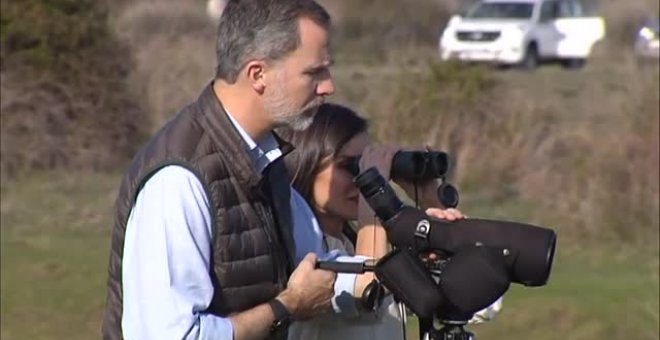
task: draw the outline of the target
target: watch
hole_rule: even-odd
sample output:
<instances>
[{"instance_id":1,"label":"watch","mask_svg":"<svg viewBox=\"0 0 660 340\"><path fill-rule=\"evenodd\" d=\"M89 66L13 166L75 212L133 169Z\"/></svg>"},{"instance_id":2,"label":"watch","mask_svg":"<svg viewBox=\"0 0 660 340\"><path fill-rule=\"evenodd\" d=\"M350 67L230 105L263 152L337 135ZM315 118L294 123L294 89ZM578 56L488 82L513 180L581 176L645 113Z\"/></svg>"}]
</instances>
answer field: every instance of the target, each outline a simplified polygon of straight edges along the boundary
<instances>
[{"instance_id":1,"label":"watch","mask_svg":"<svg viewBox=\"0 0 660 340\"><path fill-rule=\"evenodd\" d=\"M276 298L268 302L268 303L273 312L274 316L274 320L271 326L270 332L274 333L287 328L292 320L290 312L289 312L281 301Z\"/></svg>"}]
</instances>

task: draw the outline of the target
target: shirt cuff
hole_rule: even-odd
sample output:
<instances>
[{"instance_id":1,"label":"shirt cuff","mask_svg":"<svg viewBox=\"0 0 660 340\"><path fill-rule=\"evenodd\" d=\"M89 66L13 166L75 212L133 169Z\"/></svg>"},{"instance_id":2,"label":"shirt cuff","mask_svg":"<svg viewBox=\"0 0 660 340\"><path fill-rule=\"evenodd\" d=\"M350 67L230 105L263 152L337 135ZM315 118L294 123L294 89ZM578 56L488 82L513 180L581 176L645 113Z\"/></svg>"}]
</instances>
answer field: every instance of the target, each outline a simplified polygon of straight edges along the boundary
<instances>
[{"instance_id":1,"label":"shirt cuff","mask_svg":"<svg viewBox=\"0 0 660 340\"><path fill-rule=\"evenodd\" d=\"M234 334L233 325L229 318L225 318L210 314L204 313L199 314L199 323L198 334L194 334L195 330L193 329L186 338L186 340L190 339L201 340L230 339L234 339Z\"/></svg>"},{"instance_id":2,"label":"shirt cuff","mask_svg":"<svg viewBox=\"0 0 660 340\"><path fill-rule=\"evenodd\" d=\"M481 310L474 314L472 319L469 320L469 324L477 324L492 320L499 312L502 308L502 297L501 297L488 307Z\"/></svg>"},{"instance_id":3,"label":"shirt cuff","mask_svg":"<svg viewBox=\"0 0 660 340\"><path fill-rule=\"evenodd\" d=\"M358 316L359 313L354 292L355 282L358 274L350 273L338 273L335 281L334 288L335 293L332 302L333 309L336 313L343 314L347 316ZM369 258L365 256L339 256L333 260L340 262L354 263L363 262Z\"/></svg>"}]
</instances>

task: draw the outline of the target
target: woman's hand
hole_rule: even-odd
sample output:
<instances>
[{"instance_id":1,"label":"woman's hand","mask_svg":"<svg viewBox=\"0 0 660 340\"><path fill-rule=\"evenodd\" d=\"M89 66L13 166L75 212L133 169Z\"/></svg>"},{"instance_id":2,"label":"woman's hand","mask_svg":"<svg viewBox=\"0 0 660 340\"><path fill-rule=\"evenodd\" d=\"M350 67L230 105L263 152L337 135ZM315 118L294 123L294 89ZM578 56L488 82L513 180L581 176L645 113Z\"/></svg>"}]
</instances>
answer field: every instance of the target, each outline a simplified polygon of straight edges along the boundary
<instances>
[{"instance_id":1,"label":"woman's hand","mask_svg":"<svg viewBox=\"0 0 660 340\"><path fill-rule=\"evenodd\" d=\"M454 221L462 219L467 218L462 212L457 209L452 208L444 209L432 207L425 210L426 214L432 217L449 221ZM421 260L425 263L430 262L434 262L440 259L440 256L435 252L431 251L426 253L421 254Z\"/></svg>"},{"instance_id":2,"label":"woman's hand","mask_svg":"<svg viewBox=\"0 0 660 340\"><path fill-rule=\"evenodd\" d=\"M432 207L425 210L425 213L430 216L440 219L451 221L459 220L467 217L462 212L457 209L453 208L444 209Z\"/></svg>"},{"instance_id":3,"label":"woman's hand","mask_svg":"<svg viewBox=\"0 0 660 340\"><path fill-rule=\"evenodd\" d=\"M393 181L403 189L410 199L417 200L419 205L423 208L432 207L441 207L443 206L437 195L437 188L441 185L441 181L437 179L433 179L422 182L415 183L411 181L399 179Z\"/></svg>"}]
</instances>

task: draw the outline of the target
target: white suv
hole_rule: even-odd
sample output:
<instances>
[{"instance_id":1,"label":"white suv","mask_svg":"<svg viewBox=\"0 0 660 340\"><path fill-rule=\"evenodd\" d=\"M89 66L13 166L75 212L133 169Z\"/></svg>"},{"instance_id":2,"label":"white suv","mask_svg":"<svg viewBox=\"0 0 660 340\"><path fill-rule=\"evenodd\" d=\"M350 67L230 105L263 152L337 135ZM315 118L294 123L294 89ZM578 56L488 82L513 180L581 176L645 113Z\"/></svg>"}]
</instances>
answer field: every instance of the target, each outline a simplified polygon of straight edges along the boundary
<instances>
[{"instance_id":1,"label":"white suv","mask_svg":"<svg viewBox=\"0 0 660 340\"><path fill-rule=\"evenodd\" d=\"M578 67L583 65L590 54L595 43L604 38L605 32L605 23L601 17L588 16L580 0L482 0L470 8L464 16L455 15L450 20L440 39L440 53L443 60L455 59L467 61L481 61L509 65L517 64L529 69L535 68L542 59L563 61L566 66Z\"/></svg>"}]
</instances>

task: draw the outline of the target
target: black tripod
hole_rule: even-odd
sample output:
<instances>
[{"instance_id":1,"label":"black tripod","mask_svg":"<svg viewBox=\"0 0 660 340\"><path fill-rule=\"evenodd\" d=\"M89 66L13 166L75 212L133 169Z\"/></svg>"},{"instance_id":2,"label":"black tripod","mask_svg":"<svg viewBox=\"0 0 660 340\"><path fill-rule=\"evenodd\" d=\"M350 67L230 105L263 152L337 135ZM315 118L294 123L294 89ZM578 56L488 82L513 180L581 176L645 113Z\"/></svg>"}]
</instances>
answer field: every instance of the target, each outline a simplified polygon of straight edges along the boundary
<instances>
[{"instance_id":1,"label":"black tripod","mask_svg":"<svg viewBox=\"0 0 660 340\"><path fill-rule=\"evenodd\" d=\"M440 322L443 326L439 329L434 328L432 320L428 319L419 319L420 335L420 340L475 340L476 338L474 334L464 329L464 327L467 323L467 320L461 320L457 321L451 320L441 320Z\"/></svg>"}]
</instances>

